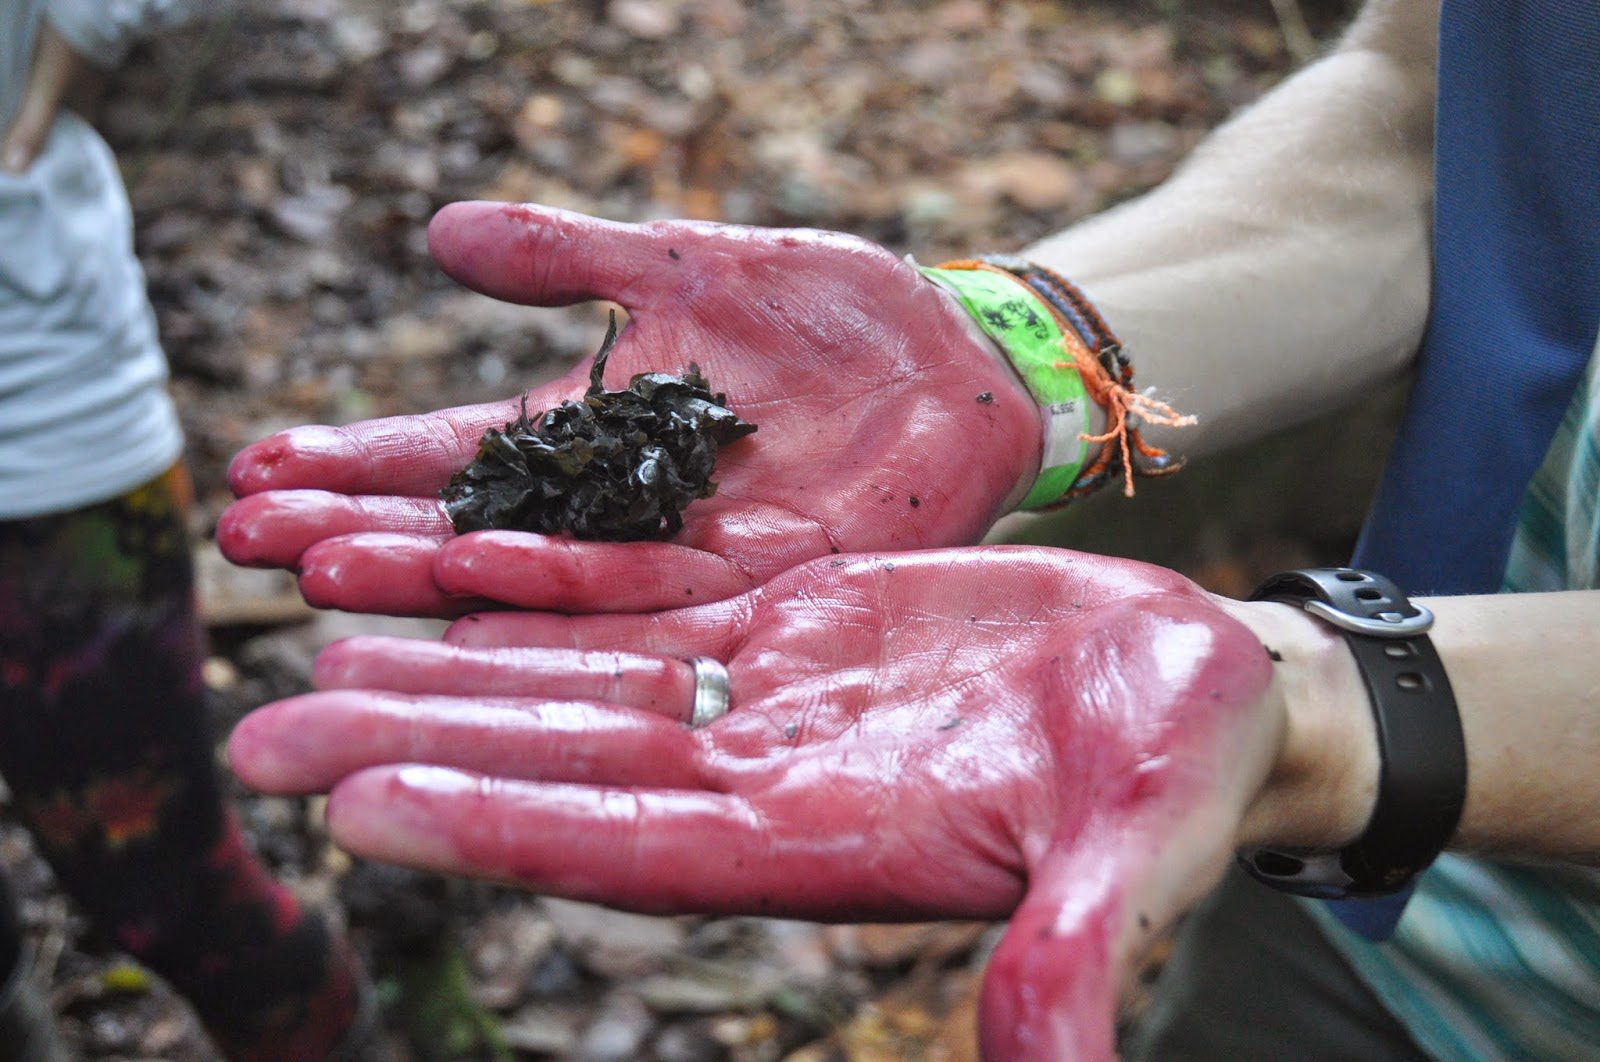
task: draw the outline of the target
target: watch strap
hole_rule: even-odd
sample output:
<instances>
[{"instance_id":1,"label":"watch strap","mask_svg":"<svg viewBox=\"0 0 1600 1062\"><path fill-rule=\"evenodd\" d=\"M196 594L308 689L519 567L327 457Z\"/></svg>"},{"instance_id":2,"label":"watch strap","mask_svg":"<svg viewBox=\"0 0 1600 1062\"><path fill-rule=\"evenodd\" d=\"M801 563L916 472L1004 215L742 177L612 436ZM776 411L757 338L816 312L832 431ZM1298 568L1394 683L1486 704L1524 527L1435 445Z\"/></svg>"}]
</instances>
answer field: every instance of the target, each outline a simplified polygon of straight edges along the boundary
<instances>
[{"instance_id":1,"label":"watch strap","mask_svg":"<svg viewBox=\"0 0 1600 1062\"><path fill-rule=\"evenodd\" d=\"M1375 573L1348 568L1290 570L1270 578L1251 597L1298 605L1337 627L1353 654L1369 696L1374 717L1380 757L1377 798L1371 818L1360 837L1335 853L1273 848L1242 853L1241 859L1250 874L1278 889L1326 899L1384 896L1402 891L1446 847L1459 821L1466 793L1466 749L1458 711L1447 674L1427 634L1433 618L1427 610L1412 604L1392 581Z\"/></svg>"}]
</instances>

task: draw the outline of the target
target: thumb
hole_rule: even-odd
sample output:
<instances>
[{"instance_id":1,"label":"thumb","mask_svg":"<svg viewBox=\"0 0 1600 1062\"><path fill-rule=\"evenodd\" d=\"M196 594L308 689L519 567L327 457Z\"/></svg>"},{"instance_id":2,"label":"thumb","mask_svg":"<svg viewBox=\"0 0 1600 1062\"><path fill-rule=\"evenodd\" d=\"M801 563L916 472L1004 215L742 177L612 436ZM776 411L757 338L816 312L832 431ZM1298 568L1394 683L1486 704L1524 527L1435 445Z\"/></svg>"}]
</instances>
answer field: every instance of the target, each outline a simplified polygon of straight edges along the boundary
<instances>
[{"instance_id":1,"label":"thumb","mask_svg":"<svg viewBox=\"0 0 1600 1062\"><path fill-rule=\"evenodd\" d=\"M1053 852L1030 878L1030 887L988 965L980 1002L980 1048L983 1059L1052 1062L1108 1062L1115 1058L1114 1014L1120 982L1121 953L1128 923L1138 924L1137 914L1130 918L1123 909L1118 863L1104 852L1075 851Z\"/></svg>"},{"instance_id":2,"label":"thumb","mask_svg":"<svg viewBox=\"0 0 1600 1062\"><path fill-rule=\"evenodd\" d=\"M461 284L497 299L529 305L557 306L598 299L616 301L633 313L644 307L640 286L653 272L676 276L683 252L702 241L703 228L683 223L625 224L535 204L464 202L446 205L433 219L428 230L430 253L443 271Z\"/></svg>"},{"instance_id":3,"label":"thumb","mask_svg":"<svg viewBox=\"0 0 1600 1062\"><path fill-rule=\"evenodd\" d=\"M1115 1058L1115 1018L1122 990L1130 983L1134 960L1219 882L1231 860L1246 788L1234 776L1228 784L1203 787L1179 786L1135 815L1093 815L1078 825L1072 837L1059 837L1029 876L1029 888L988 966L980 1006L980 1043L985 1059L1108 1062Z\"/></svg>"},{"instance_id":4,"label":"thumb","mask_svg":"<svg viewBox=\"0 0 1600 1062\"><path fill-rule=\"evenodd\" d=\"M41 30L30 75L17 114L0 147L0 166L11 173L21 173L28 169L39 155L70 83L84 63L66 41L46 22Z\"/></svg>"}]
</instances>

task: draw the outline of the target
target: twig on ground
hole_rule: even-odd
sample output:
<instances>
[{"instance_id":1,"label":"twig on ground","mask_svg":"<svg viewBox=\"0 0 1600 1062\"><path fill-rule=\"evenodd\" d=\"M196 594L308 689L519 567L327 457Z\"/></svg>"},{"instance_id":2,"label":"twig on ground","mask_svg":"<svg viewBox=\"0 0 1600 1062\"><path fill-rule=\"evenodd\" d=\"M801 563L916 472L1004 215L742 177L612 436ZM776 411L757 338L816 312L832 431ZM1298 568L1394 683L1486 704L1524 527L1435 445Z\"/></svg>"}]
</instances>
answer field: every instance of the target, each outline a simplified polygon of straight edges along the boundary
<instances>
[{"instance_id":1,"label":"twig on ground","mask_svg":"<svg viewBox=\"0 0 1600 1062\"><path fill-rule=\"evenodd\" d=\"M1286 49L1298 64L1306 64L1316 57L1320 48L1310 31L1299 0L1271 0Z\"/></svg>"}]
</instances>

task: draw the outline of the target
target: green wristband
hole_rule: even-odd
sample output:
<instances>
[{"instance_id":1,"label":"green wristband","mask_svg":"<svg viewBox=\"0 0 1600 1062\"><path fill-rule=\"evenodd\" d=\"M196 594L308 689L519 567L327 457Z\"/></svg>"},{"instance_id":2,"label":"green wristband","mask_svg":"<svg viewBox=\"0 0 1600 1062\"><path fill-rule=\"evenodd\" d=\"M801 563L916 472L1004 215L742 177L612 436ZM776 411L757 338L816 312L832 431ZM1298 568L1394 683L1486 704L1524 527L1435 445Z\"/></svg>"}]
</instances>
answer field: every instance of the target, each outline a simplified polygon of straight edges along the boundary
<instances>
[{"instance_id":1,"label":"green wristband","mask_svg":"<svg viewBox=\"0 0 1600 1062\"><path fill-rule=\"evenodd\" d=\"M921 273L954 296L1001 348L1041 408L1045 421L1045 449L1038 477L1019 507L1023 509L1045 508L1061 501L1076 483L1089 457L1089 443L1082 438L1089 432L1090 399L1076 367L1057 367L1068 355L1063 334L1045 303L1018 280L989 270L922 268Z\"/></svg>"}]
</instances>

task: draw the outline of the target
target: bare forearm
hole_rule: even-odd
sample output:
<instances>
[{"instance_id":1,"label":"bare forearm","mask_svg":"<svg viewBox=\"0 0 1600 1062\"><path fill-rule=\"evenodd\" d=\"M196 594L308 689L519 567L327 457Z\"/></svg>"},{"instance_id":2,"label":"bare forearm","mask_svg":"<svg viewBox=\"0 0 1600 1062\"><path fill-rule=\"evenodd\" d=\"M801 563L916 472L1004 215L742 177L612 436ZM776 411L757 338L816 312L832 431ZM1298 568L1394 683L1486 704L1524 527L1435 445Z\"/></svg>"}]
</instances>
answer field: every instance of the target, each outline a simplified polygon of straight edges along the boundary
<instances>
[{"instance_id":1,"label":"bare forearm","mask_svg":"<svg viewBox=\"0 0 1600 1062\"><path fill-rule=\"evenodd\" d=\"M1451 681L1462 719L1468 757L1467 801L1452 848L1512 858L1560 859L1600 866L1600 658L1594 632L1600 628L1600 590L1562 593L1472 596L1421 600L1437 616L1432 638ZM1277 772L1244 827L1245 843L1337 845L1351 840L1364 824L1374 800L1377 754L1369 704L1348 651L1320 622L1284 604L1245 604L1232 607L1282 657L1278 687L1289 722Z\"/></svg>"},{"instance_id":2,"label":"bare forearm","mask_svg":"<svg viewBox=\"0 0 1600 1062\"><path fill-rule=\"evenodd\" d=\"M1189 456L1247 440L1349 400L1376 381L1399 373L1410 363L1420 338L1428 304L1434 62L1437 4L1431 0L1378 0L1369 4L1335 53L1309 67L1213 134L1174 177L1149 195L1047 239L1025 253L1076 279L1095 300L1134 355L1140 381L1200 418L1200 426L1163 441Z\"/></svg>"},{"instance_id":3,"label":"bare forearm","mask_svg":"<svg viewBox=\"0 0 1600 1062\"><path fill-rule=\"evenodd\" d=\"M1600 591L1434 599L1426 602L1438 618L1433 638L1449 673L1463 719L1469 758L1468 795L1455 847L1495 854L1564 858L1600 865L1600 639Z\"/></svg>"}]
</instances>

